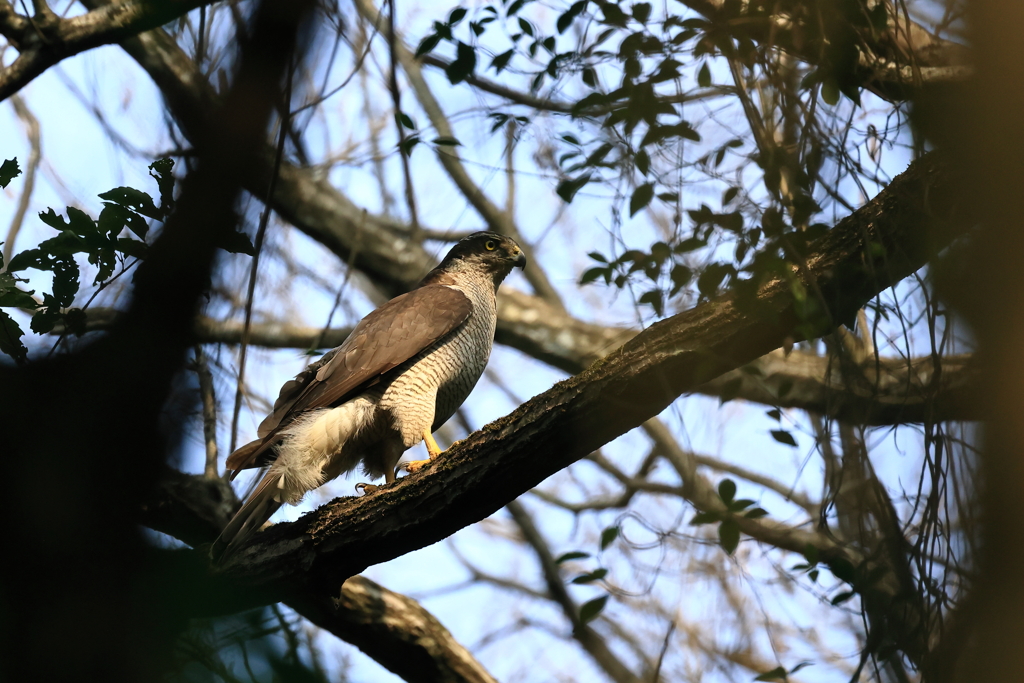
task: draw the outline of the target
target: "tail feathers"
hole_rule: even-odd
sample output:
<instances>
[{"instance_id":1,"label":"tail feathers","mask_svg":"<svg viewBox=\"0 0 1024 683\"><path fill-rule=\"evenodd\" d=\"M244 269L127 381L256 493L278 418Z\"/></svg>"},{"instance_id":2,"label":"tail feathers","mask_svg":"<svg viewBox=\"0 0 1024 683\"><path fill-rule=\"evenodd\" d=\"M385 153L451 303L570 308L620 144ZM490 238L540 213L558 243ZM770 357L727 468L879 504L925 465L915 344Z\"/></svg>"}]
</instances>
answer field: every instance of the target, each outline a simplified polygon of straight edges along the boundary
<instances>
[{"instance_id":1,"label":"tail feathers","mask_svg":"<svg viewBox=\"0 0 1024 683\"><path fill-rule=\"evenodd\" d=\"M240 547L283 505L275 499L279 487L280 473L268 472L241 508L225 527L211 548L211 555L215 562L224 559Z\"/></svg>"}]
</instances>

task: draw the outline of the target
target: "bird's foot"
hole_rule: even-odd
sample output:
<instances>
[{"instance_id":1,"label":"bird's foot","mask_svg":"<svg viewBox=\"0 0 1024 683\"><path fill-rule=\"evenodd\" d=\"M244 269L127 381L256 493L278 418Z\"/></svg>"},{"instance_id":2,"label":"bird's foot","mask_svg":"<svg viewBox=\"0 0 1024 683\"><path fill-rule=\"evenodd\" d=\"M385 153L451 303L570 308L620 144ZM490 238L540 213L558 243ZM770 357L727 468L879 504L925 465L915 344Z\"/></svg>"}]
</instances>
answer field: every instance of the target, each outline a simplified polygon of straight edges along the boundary
<instances>
[{"instance_id":1,"label":"bird's foot","mask_svg":"<svg viewBox=\"0 0 1024 683\"><path fill-rule=\"evenodd\" d=\"M359 483L355 485L355 490L361 495L365 495L376 491L380 486L371 484L363 483Z\"/></svg>"},{"instance_id":2,"label":"bird's foot","mask_svg":"<svg viewBox=\"0 0 1024 683\"><path fill-rule=\"evenodd\" d=\"M402 464L399 468L399 470L404 470L411 474L419 471L424 467L433 462L433 459L428 459L426 460L412 461Z\"/></svg>"}]
</instances>

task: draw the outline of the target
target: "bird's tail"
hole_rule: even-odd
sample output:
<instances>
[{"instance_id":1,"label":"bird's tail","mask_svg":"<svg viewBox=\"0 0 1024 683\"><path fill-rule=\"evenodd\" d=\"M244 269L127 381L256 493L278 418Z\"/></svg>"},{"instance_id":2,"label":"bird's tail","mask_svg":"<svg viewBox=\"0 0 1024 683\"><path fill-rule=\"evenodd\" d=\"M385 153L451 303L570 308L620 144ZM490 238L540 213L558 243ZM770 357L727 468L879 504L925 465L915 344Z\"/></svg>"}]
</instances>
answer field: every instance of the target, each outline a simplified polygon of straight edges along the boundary
<instances>
[{"instance_id":1,"label":"bird's tail","mask_svg":"<svg viewBox=\"0 0 1024 683\"><path fill-rule=\"evenodd\" d=\"M225 527L211 548L211 556L215 562L225 558L244 544L283 504L274 498L279 489L280 473L272 470L267 472L243 505Z\"/></svg>"}]
</instances>

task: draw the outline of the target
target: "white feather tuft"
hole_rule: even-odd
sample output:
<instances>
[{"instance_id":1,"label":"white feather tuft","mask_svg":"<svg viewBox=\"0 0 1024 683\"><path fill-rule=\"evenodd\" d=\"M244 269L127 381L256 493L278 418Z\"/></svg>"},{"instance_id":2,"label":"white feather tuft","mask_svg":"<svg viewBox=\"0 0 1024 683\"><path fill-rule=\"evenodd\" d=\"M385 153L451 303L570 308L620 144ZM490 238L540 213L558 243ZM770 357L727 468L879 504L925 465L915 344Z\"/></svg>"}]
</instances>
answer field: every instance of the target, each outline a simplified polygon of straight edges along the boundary
<instances>
[{"instance_id":1,"label":"white feather tuft","mask_svg":"<svg viewBox=\"0 0 1024 683\"><path fill-rule=\"evenodd\" d=\"M312 411L298 418L283 431L284 437L278 449L278 456L270 470L272 474L279 474L278 492L274 497L278 502L293 504L300 502L306 493L325 483L323 470L340 452L345 444L372 420L375 404L361 397L352 400L336 408Z\"/></svg>"}]
</instances>

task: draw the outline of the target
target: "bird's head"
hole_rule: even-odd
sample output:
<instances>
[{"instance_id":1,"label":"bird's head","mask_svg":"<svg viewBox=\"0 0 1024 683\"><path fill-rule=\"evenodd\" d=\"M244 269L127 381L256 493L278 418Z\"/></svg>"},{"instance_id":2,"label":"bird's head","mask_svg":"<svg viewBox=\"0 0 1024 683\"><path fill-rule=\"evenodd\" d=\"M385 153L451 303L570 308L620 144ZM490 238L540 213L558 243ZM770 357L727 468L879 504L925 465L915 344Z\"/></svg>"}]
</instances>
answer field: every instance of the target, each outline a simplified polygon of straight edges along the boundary
<instances>
[{"instance_id":1,"label":"bird's head","mask_svg":"<svg viewBox=\"0 0 1024 683\"><path fill-rule=\"evenodd\" d=\"M431 276L436 274L464 272L483 272L493 277L496 283L500 282L516 267L525 268L526 258L520 246L512 238L493 232L478 232L465 237L455 244L441 262L427 277L425 282L434 280Z\"/></svg>"}]
</instances>

